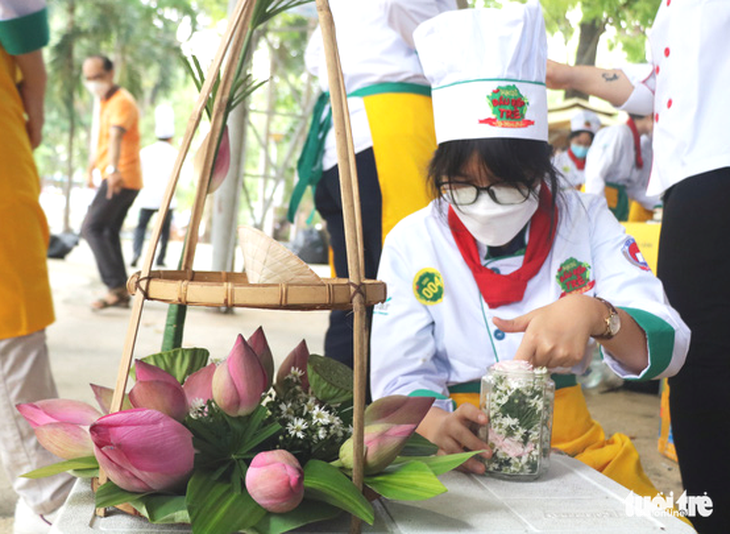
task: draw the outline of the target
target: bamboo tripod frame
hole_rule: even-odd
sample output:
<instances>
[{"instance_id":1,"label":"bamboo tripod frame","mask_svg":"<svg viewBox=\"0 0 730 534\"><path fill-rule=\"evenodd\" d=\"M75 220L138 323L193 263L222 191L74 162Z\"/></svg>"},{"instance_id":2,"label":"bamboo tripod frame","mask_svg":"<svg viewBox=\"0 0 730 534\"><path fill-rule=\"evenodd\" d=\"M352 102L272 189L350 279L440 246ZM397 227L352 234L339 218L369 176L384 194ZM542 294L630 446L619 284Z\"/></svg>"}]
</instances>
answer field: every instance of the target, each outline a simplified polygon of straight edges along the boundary
<instances>
[{"instance_id":1,"label":"bamboo tripod frame","mask_svg":"<svg viewBox=\"0 0 730 534\"><path fill-rule=\"evenodd\" d=\"M362 240L362 225L357 174L346 93L337 49L334 21L327 0L315 0L324 42L340 179L349 279L325 280L322 286L299 286L283 284L248 284L244 273L194 273L192 267L208 185L231 87L234 81L237 62L247 38L256 0L238 0L188 122L143 262L141 272L131 276L128 285L134 296L127 332L110 411L115 412L121 410L140 324L144 301L152 299L191 305L226 305L291 309L352 308L354 312L354 403L353 422L354 452L353 482L361 491L363 482L364 426L368 341L366 306L385 300L385 284L364 279L364 264ZM185 158L226 55L227 62L214 102L211 124L202 170L198 178L192 215L185 243L180 271L150 271L156 249ZM205 295L215 295L196 301L189 298L190 286L200 280ZM360 533L360 521L353 517L350 532ZM100 470L99 482L103 484L108 477ZM104 509L97 509L97 515L104 515ZM169 281L176 285L171 289Z\"/></svg>"}]
</instances>

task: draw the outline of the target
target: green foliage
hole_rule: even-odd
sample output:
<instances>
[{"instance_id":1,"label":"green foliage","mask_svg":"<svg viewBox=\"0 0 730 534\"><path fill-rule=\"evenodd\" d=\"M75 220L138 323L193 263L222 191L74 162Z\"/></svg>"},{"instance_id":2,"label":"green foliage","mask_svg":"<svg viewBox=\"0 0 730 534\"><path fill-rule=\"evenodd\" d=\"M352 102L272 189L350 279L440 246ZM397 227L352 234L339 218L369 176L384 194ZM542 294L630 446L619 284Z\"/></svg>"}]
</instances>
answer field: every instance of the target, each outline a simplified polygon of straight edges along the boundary
<instances>
[{"instance_id":1,"label":"green foliage","mask_svg":"<svg viewBox=\"0 0 730 534\"><path fill-rule=\"evenodd\" d=\"M204 348L177 348L147 356L141 359L146 363L156 366L172 375L181 385L189 375L207 366L210 354L208 350ZM130 370L130 377L136 380L135 367Z\"/></svg>"},{"instance_id":2,"label":"green foliage","mask_svg":"<svg viewBox=\"0 0 730 534\"><path fill-rule=\"evenodd\" d=\"M254 501L245 490L237 492L231 483L217 480L210 473L203 470L196 470L188 483L186 495L186 503L190 517L193 534L219 534L225 532L235 532L249 528L256 524L266 515L266 511Z\"/></svg>"},{"instance_id":3,"label":"green foliage","mask_svg":"<svg viewBox=\"0 0 730 534\"><path fill-rule=\"evenodd\" d=\"M413 461L419 462L427 465L434 475L441 475L458 467L470 458L476 455L483 451L468 451L468 452L445 455L440 455L416 457L398 456L391 465L396 466Z\"/></svg>"},{"instance_id":4,"label":"green foliage","mask_svg":"<svg viewBox=\"0 0 730 534\"><path fill-rule=\"evenodd\" d=\"M425 500L446 492L447 488L440 482L432 470L424 463L417 461L410 461L389 469L385 472L365 477L364 483L369 487L384 497L399 500L414 501Z\"/></svg>"},{"instance_id":5,"label":"green foliage","mask_svg":"<svg viewBox=\"0 0 730 534\"><path fill-rule=\"evenodd\" d=\"M347 476L342 473L338 468L319 460L310 460L304 467L304 482L305 494L307 498L328 503L344 510L372 525L374 520L374 512L372 506Z\"/></svg>"},{"instance_id":6,"label":"green foliage","mask_svg":"<svg viewBox=\"0 0 730 534\"><path fill-rule=\"evenodd\" d=\"M190 523L190 518L187 509L184 496L178 495L168 495L155 494L145 496L140 499L130 503L135 509L152 523L159 524Z\"/></svg>"},{"instance_id":7,"label":"green foliage","mask_svg":"<svg viewBox=\"0 0 730 534\"><path fill-rule=\"evenodd\" d=\"M111 481L108 481L97 489L95 495L95 506L98 508L110 507L126 503L130 503L139 500L149 493L136 493L123 490Z\"/></svg>"},{"instance_id":8,"label":"green foliage","mask_svg":"<svg viewBox=\"0 0 730 534\"><path fill-rule=\"evenodd\" d=\"M21 475L25 478L34 479L42 478L73 470L89 470L98 469L98 462L94 456L86 457L68 460L49 465Z\"/></svg>"},{"instance_id":9,"label":"green foliage","mask_svg":"<svg viewBox=\"0 0 730 534\"><path fill-rule=\"evenodd\" d=\"M333 359L314 354L310 354L307 372L312 392L319 400L332 404L336 404L346 402L352 400L353 396L353 374L351 369L343 364Z\"/></svg>"},{"instance_id":10,"label":"green foliage","mask_svg":"<svg viewBox=\"0 0 730 534\"><path fill-rule=\"evenodd\" d=\"M266 514L262 520L254 526L255 532L270 534L280 534L314 522L333 519L341 514L342 510L334 506L321 502L304 499L300 506L290 512L278 514Z\"/></svg>"}]
</instances>

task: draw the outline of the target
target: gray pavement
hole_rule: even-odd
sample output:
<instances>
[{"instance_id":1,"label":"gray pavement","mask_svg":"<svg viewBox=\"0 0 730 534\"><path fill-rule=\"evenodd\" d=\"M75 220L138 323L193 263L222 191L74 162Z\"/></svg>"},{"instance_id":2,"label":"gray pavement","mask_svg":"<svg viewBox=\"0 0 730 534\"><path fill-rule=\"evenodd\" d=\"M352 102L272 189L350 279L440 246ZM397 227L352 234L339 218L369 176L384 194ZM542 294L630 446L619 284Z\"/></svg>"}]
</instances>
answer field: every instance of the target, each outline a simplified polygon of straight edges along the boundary
<instances>
[{"instance_id":1,"label":"gray pavement","mask_svg":"<svg viewBox=\"0 0 730 534\"><path fill-rule=\"evenodd\" d=\"M130 310L113 308L93 313L88 304L105 293L101 283L88 245L83 241L63 260L48 260L56 315L56 321L47 331L51 363L61 397L95 403L89 382L112 387L116 381L117 371L129 322ZM259 325L263 326L276 360L281 361L304 338L311 352L322 353L324 333L328 323L328 311L304 312L277 311L238 308L231 314L222 314L206 308L190 308L187 317L183 345L207 347L214 358L224 359L232 347L238 332L248 337ZM135 354L137 358L159 351L162 339L167 308L164 303L147 301L144 307ZM4 472L0 471L0 534L10 534L16 497ZM199 245L194 266L198 270L210 270L210 246ZM182 247L180 242L170 242L168 249L168 264L176 263ZM328 266L312 266L323 276L329 276ZM131 244L124 241L125 257L131 258Z\"/></svg>"}]
</instances>

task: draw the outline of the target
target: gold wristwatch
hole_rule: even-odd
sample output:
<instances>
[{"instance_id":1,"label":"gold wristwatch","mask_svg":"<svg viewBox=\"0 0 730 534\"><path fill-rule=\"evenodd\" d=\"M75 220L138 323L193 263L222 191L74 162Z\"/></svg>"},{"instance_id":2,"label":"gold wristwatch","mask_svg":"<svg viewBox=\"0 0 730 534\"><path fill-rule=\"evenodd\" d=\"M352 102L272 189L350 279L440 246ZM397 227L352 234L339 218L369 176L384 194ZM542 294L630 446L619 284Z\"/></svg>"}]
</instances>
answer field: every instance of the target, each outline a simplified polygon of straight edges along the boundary
<instances>
[{"instance_id":1,"label":"gold wristwatch","mask_svg":"<svg viewBox=\"0 0 730 534\"><path fill-rule=\"evenodd\" d=\"M591 336L595 339L600 340L609 340L617 335L621 327L621 321L617 310L611 303L600 297L593 297L597 300L603 303L608 308L609 314L605 319L606 328L603 334Z\"/></svg>"}]
</instances>

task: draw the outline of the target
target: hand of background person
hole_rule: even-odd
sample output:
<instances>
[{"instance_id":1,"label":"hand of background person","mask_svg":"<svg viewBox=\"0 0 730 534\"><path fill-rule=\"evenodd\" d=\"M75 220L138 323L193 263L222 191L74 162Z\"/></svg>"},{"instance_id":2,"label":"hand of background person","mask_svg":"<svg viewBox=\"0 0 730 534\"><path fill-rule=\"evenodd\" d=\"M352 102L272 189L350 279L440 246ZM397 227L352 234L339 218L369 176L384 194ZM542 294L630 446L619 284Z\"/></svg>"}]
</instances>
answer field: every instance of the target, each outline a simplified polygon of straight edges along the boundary
<instances>
[{"instance_id":1,"label":"hand of background person","mask_svg":"<svg viewBox=\"0 0 730 534\"><path fill-rule=\"evenodd\" d=\"M123 188L123 181L121 173L118 171L109 174L106 179L107 181L107 187L106 198L111 199L115 195L121 192Z\"/></svg>"},{"instance_id":2,"label":"hand of background person","mask_svg":"<svg viewBox=\"0 0 730 534\"><path fill-rule=\"evenodd\" d=\"M473 427L486 425L488 421L486 414L473 405L465 403L451 413L436 407L432 407L422 421L417 429L418 433L439 447L438 454L451 454L464 452L465 450L472 451L482 450L479 456L488 459L492 454L488 444L478 438L472 429ZM483 474L485 470L485 465L473 456L458 469L462 471Z\"/></svg>"}]
</instances>

